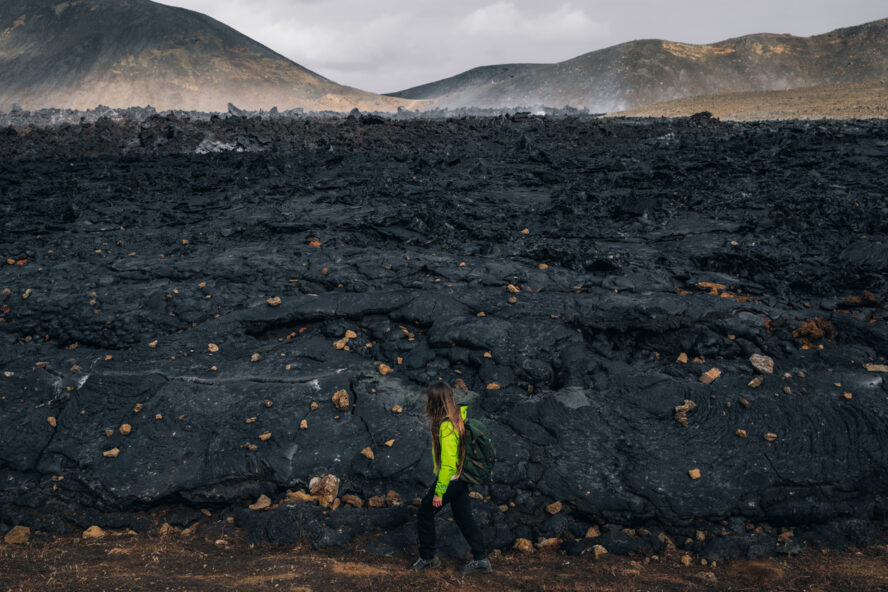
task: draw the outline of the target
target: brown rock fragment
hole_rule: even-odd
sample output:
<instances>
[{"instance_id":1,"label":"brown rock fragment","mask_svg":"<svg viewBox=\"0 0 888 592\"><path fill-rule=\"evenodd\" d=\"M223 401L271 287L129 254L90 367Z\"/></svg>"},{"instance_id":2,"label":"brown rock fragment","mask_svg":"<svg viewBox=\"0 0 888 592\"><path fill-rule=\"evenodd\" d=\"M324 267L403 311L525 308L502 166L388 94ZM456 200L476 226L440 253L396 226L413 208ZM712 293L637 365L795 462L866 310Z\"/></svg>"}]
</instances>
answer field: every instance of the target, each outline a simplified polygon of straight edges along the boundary
<instances>
[{"instance_id":1,"label":"brown rock fragment","mask_svg":"<svg viewBox=\"0 0 888 592\"><path fill-rule=\"evenodd\" d=\"M300 429L304 429L302 430L308 429L308 424L307 420L303 419L300 423Z\"/></svg>"},{"instance_id":2,"label":"brown rock fragment","mask_svg":"<svg viewBox=\"0 0 888 592\"><path fill-rule=\"evenodd\" d=\"M711 384L720 377L722 373L718 368L712 368L708 371L699 377L699 381L705 384Z\"/></svg>"},{"instance_id":3,"label":"brown rock fragment","mask_svg":"<svg viewBox=\"0 0 888 592\"><path fill-rule=\"evenodd\" d=\"M383 364L379 364L378 369L381 375L386 375L391 372L391 367L386 364L382 363Z\"/></svg>"},{"instance_id":4,"label":"brown rock fragment","mask_svg":"<svg viewBox=\"0 0 888 592\"><path fill-rule=\"evenodd\" d=\"M853 394L849 392L845 392L842 394L842 398L845 400L852 400L853 396Z\"/></svg>"},{"instance_id":5,"label":"brown rock fragment","mask_svg":"<svg viewBox=\"0 0 888 592\"><path fill-rule=\"evenodd\" d=\"M370 460L374 460L375 456L371 448L368 446L361 450L362 455Z\"/></svg>"},{"instance_id":6,"label":"brown rock fragment","mask_svg":"<svg viewBox=\"0 0 888 592\"><path fill-rule=\"evenodd\" d=\"M364 503L362 499L356 495L350 494L342 495L341 502L350 506L358 508L362 507Z\"/></svg>"},{"instance_id":7,"label":"brown rock fragment","mask_svg":"<svg viewBox=\"0 0 888 592\"><path fill-rule=\"evenodd\" d=\"M593 555L596 560L603 556L608 554L607 550L604 546L600 544L595 544L591 550Z\"/></svg>"},{"instance_id":8,"label":"brown rock fragment","mask_svg":"<svg viewBox=\"0 0 888 592\"><path fill-rule=\"evenodd\" d=\"M154 349L156 349L158 345L158 341L156 340L149 342L148 347Z\"/></svg>"},{"instance_id":9,"label":"brown rock fragment","mask_svg":"<svg viewBox=\"0 0 888 592\"><path fill-rule=\"evenodd\" d=\"M266 441L271 438L272 435L270 431L266 431L259 436L260 441Z\"/></svg>"},{"instance_id":10,"label":"brown rock fragment","mask_svg":"<svg viewBox=\"0 0 888 592\"><path fill-rule=\"evenodd\" d=\"M279 306L282 302L281 298L276 296L277 297L271 297L266 300L266 302L269 306L274 307L275 307Z\"/></svg>"},{"instance_id":11,"label":"brown rock fragment","mask_svg":"<svg viewBox=\"0 0 888 592\"><path fill-rule=\"evenodd\" d=\"M748 387L753 388L757 388L762 385L763 381L764 380L762 376L757 376L752 379L748 382Z\"/></svg>"},{"instance_id":12,"label":"brown rock fragment","mask_svg":"<svg viewBox=\"0 0 888 592\"><path fill-rule=\"evenodd\" d=\"M337 410L341 411L345 411L349 409L350 401L349 396L346 390L342 389L335 392L331 399L333 403Z\"/></svg>"},{"instance_id":13,"label":"brown rock fragment","mask_svg":"<svg viewBox=\"0 0 888 592\"><path fill-rule=\"evenodd\" d=\"M746 430L741 429L737 429L735 433L737 436L745 439L748 437L747 434Z\"/></svg>"},{"instance_id":14,"label":"brown rock fragment","mask_svg":"<svg viewBox=\"0 0 888 592\"><path fill-rule=\"evenodd\" d=\"M562 510L563 506L562 502L557 501L553 503L546 506L546 510L549 514L554 515L558 513Z\"/></svg>"},{"instance_id":15,"label":"brown rock fragment","mask_svg":"<svg viewBox=\"0 0 888 592\"><path fill-rule=\"evenodd\" d=\"M392 447L395 441L395 439L389 439L391 440L387 440L384 444L388 447Z\"/></svg>"},{"instance_id":16,"label":"brown rock fragment","mask_svg":"<svg viewBox=\"0 0 888 592\"><path fill-rule=\"evenodd\" d=\"M211 343L207 346L208 351L212 353L216 353L219 351L219 347L217 344Z\"/></svg>"},{"instance_id":17,"label":"brown rock fragment","mask_svg":"<svg viewBox=\"0 0 888 592\"><path fill-rule=\"evenodd\" d=\"M767 441L769 442L773 442L777 440L778 438L777 434L769 432L762 437Z\"/></svg>"},{"instance_id":18,"label":"brown rock fragment","mask_svg":"<svg viewBox=\"0 0 888 592\"><path fill-rule=\"evenodd\" d=\"M598 526L592 526L587 529L585 534L585 538L596 538L602 535Z\"/></svg>"},{"instance_id":19,"label":"brown rock fragment","mask_svg":"<svg viewBox=\"0 0 888 592\"><path fill-rule=\"evenodd\" d=\"M257 511L268 508L272 504L270 499L266 494L262 494L255 503L248 506L251 510Z\"/></svg>"},{"instance_id":20,"label":"brown rock fragment","mask_svg":"<svg viewBox=\"0 0 888 592\"><path fill-rule=\"evenodd\" d=\"M394 490L388 490L385 500L387 506L392 507L399 507L404 505L402 497L399 493Z\"/></svg>"},{"instance_id":21,"label":"brown rock fragment","mask_svg":"<svg viewBox=\"0 0 888 592\"><path fill-rule=\"evenodd\" d=\"M115 448L110 449L103 452L103 456L107 458L117 458L120 452L119 448L115 447Z\"/></svg>"},{"instance_id":22,"label":"brown rock fragment","mask_svg":"<svg viewBox=\"0 0 888 592\"><path fill-rule=\"evenodd\" d=\"M681 353L680 353L676 361L678 363L683 364L687 364L688 362L688 354L684 352L683 352Z\"/></svg>"},{"instance_id":23,"label":"brown rock fragment","mask_svg":"<svg viewBox=\"0 0 888 592\"><path fill-rule=\"evenodd\" d=\"M697 480L701 478L701 473L700 469L696 468L695 468L688 471L689 476L693 480Z\"/></svg>"},{"instance_id":24,"label":"brown rock fragment","mask_svg":"<svg viewBox=\"0 0 888 592\"><path fill-rule=\"evenodd\" d=\"M125 436L129 435L132 431L132 427L129 423L125 423L120 425L119 430L120 434L121 434Z\"/></svg>"},{"instance_id":25,"label":"brown rock fragment","mask_svg":"<svg viewBox=\"0 0 888 592\"><path fill-rule=\"evenodd\" d=\"M491 382L493 383L489 383L486 387L486 390L500 390L500 385L495 382Z\"/></svg>"},{"instance_id":26,"label":"brown rock fragment","mask_svg":"<svg viewBox=\"0 0 888 592\"><path fill-rule=\"evenodd\" d=\"M675 407L674 410L674 417L677 422L684 426L688 426L688 413L694 410L697 406L695 402L690 400L685 400L683 404Z\"/></svg>"},{"instance_id":27,"label":"brown rock fragment","mask_svg":"<svg viewBox=\"0 0 888 592\"><path fill-rule=\"evenodd\" d=\"M261 357L259 353L253 353L250 359L252 363L258 362L259 361Z\"/></svg>"},{"instance_id":28,"label":"brown rock fragment","mask_svg":"<svg viewBox=\"0 0 888 592\"><path fill-rule=\"evenodd\" d=\"M48 418L47 416L47 421L51 427L55 428L56 426L57 428L57 421L55 417L53 416L49 416Z\"/></svg>"},{"instance_id":29,"label":"brown rock fragment","mask_svg":"<svg viewBox=\"0 0 888 592\"><path fill-rule=\"evenodd\" d=\"M375 508L380 508L385 507L386 502L384 496L371 496L367 501L367 506Z\"/></svg>"},{"instance_id":30,"label":"brown rock fragment","mask_svg":"<svg viewBox=\"0 0 888 592\"><path fill-rule=\"evenodd\" d=\"M403 410L401 406L399 405L394 405L392 408L392 413L397 414L403 413L402 412Z\"/></svg>"},{"instance_id":31,"label":"brown rock fragment","mask_svg":"<svg viewBox=\"0 0 888 592\"><path fill-rule=\"evenodd\" d=\"M309 484L309 492L313 495L317 497L320 504L325 507L329 507L338 494L340 479L334 475L330 474L312 478Z\"/></svg>"},{"instance_id":32,"label":"brown rock fragment","mask_svg":"<svg viewBox=\"0 0 888 592\"><path fill-rule=\"evenodd\" d=\"M871 372L888 373L888 365L884 364L880 364L866 363L864 365L865 369Z\"/></svg>"},{"instance_id":33,"label":"brown rock fragment","mask_svg":"<svg viewBox=\"0 0 888 592\"><path fill-rule=\"evenodd\" d=\"M106 533L97 525L93 525L82 532L82 538L87 539L99 539L104 537Z\"/></svg>"},{"instance_id":34,"label":"brown rock fragment","mask_svg":"<svg viewBox=\"0 0 888 592\"><path fill-rule=\"evenodd\" d=\"M285 498L287 502L298 502L317 503L317 498L301 490L297 491L292 491L288 490Z\"/></svg>"},{"instance_id":35,"label":"brown rock fragment","mask_svg":"<svg viewBox=\"0 0 888 592\"><path fill-rule=\"evenodd\" d=\"M30 537L30 528L25 526L17 525L12 528L4 537L5 544L28 544Z\"/></svg>"},{"instance_id":36,"label":"brown rock fragment","mask_svg":"<svg viewBox=\"0 0 888 592\"><path fill-rule=\"evenodd\" d=\"M686 554L681 557L680 561L681 561L682 565L686 566L690 566L692 564L693 560L691 556L687 554Z\"/></svg>"},{"instance_id":37,"label":"brown rock fragment","mask_svg":"<svg viewBox=\"0 0 888 592\"><path fill-rule=\"evenodd\" d=\"M515 540L514 547L515 549L523 553L531 553L535 550L532 543L529 539L523 538L518 538Z\"/></svg>"}]
</instances>

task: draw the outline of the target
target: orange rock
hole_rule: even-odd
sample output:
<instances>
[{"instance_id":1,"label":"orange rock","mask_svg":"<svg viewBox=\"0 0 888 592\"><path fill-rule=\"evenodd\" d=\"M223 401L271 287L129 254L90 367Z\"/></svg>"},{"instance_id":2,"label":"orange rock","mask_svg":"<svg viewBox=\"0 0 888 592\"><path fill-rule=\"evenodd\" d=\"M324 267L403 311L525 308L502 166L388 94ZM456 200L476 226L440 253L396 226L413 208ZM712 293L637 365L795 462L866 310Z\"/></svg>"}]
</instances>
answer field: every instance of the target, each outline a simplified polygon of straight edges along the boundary
<instances>
[{"instance_id":1,"label":"orange rock","mask_svg":"<svg viewBox=\"0 0 888 592\"><path fill-rule=\"evenodd\" d=\"M721 371L716 368L712 368L701 376L699 379L703 384L711 384L722 375Z\"/></svg>"},{"instance_id":2,"label":"orange rock","mask_svg":"<svg viewBox=\"0 0 888 592\"><path fill-rule=\"evenodd\" d=\"M47 416L47 421L51 427L55 428L56 426L57 428L57 421L55 417L51 416L49 416L48 418Z\"/></svg>"},{"instance_id":3,"label":"orange rock","mask_svg":"<svg viewBox=\"0 0 888 592\"><path fill-rule=\"evenodd\" d=\"M845 392L842 394L842 398L845 400L852 400L853 396L853 394L849 392Z\"/></svg>"},{"instance_id":4,"label":"orange rock","mask_svg":"<svg viewBox=\"0 0 888 592\"><path fill-rule=\"evenodd\" d=\"M385 507L386 501L383 496L372 496L367 500L367 504L369 507L380 508Z\"/></svg>"},{"instance_id":5,"label":"orange rock","mask_svg":"<svg viewBox=\"0 0 888 592\"><path fill-rule=\"evenodd\" d=\"M519 551L525 553L531 553L535 550L532 543L529 539L523 538L517 538L514 544L514 548Z\"/></svg>"},{"instance_id":6,"label":"orange rock","mask_svg":"<svg viewBox=\"0 0 888 592\"><path fill-rule=\"evenodd\" d=\"M351 494L343 495L341 499L343 503L353 507L359 508L363 506L364 502L361 498L355 495Z\"/></svg>"},{"instance_id":7,"label":"orange rock","mask_svg":"<svg viewBox=\"0 0 888 592\"><path fill-rule=\"evenodd\" d=\"M681 364L687 364L688 362L688 357L687 353L683 352L681 353L680 353L676 361Z\"/></svg>"},{"instance_id":8,"label":"orange rock","mask_svg":"<svg viewBox=\"0 0 888 592\"><path fill-rule=\"evenodd\" d=\"M542 263L537 267L541 270L547 270L549 266L547 264L543 263Z\"/></svg>"},{"instance_id":9,"label":"orange rock","mask_svg":"<svg viewBox=\"0 0 888 592\"><path fill-rule=\"evenodd\" d=\"M209 352L213 353L217 353L219 350L219 346L213 343L209 343L207 347Z\"/></svg>"},{"instance_id":10,"label":"orange rock","mask_svg":"<svg viewBox=\"0 0 888 592\"><path fill-rule=\"evenodd\" d=\"M266 495L262 494L255 503L248 506L250 510L258 511L267 508L271 506L271 502L270 498Z\"/></svg>"},{"instance_id":11,"label":"orange rock","mask_svg":"<svg viewBox=\"0 0 888 592\"><path fill-rule=\"evenodd\" d=\"M303 419L300 423L300 429L304 429L302 430L308 429L308 424L307 420Z\"/></svg>"},{"instance_id":12,"label":"orange rock","mask_svg":"<svg viewBox=\"0 0 888 592\"><path fill-rule=\"evenodd\" d=\"M763 377L761 376L757 376L748 382L748 387L753 388L758 388L763 382Z\"/></svg>"},{"instance_id":13,"label":"orange rock","mask_svg":"<svg viewBox=\"0 0 888 592\"><path fill-rule=\"evenodd\" d=\"M492 352L488 351L483 354L483 357L488 359L492 359Z\"/></svg>"},{"instance_id":14,"label":"orange rock","mask_svg":"<svg viewBox=\"0 0 888 592\"><path fill-rule=\"evenodd\" d=\"M155 340L154 341L148 343L149 348L156 349L159 341Z\"/></svg>"},{"instance_id":15,"label":"orange rock","mask_svg":"<svg viewBox=\"0 0 888 592\"><path fill-rule=\"evenodd\" d=\"M745 439L747 438L747 434L746 430L741 429L737 429L735 433L737 436Z\"/></svg>"},{"instance_id":16,"label":"orange rock","mask_svg":"<svg viewBox=\"0 0 888 592\"><path fill-rule=\"evenodd\" d=\"M241 444L241 448L244 448L250 451L250 452L254 452L258 451L258 446L254 444L248 442L242 445Z\"/></svg>"},{"instance_id":17,"label":"orange rock","mask_svg":"<svg viewBox=\"0 0 888 592\"><path fill-rule=\"evenodd\" d=\"M117 458L120 452L119 448L116 447L111 449L103 452L103 456L107 458Z\"/></svg>"},{"instance_id":18,"label":"orange rock","mask_svg":"<svg viewBox=\"0 0 888 592\"><path fill-rule=\"evenodd\" d=\"M596 538L602 535L598 526L592 526L587 529L585 534L585 538Z\"/></svg>"},{"instance_id":19,"label":"orange rock","mask_svg":"<svg viewBox=\"0 0 888 592\"><path fill-rule=\"evenodd\" d=\"M884 364L880 364L866 363L864 365L865 369L871 372L888 373L888 365Z\"/></svg>"},{"instance_id":20,"label":"orange rock","mask_svg":"<svg viewBox=\"0 0 888 592\"><path fill-rule=\"evenodd\" d=\"M766 441L771 442L775 442L778 438L777 434L769 432L770 433L766 433L763 437Z\"/></svg>"},{"instance_id":21,"label":"orange rock","mask_svg":"<svg viewBox=\"0 0 888 592\"><path fill-rule=\"evenodd\" d=\"M695 468L688 471L689 476L692 480L696 480L701 478L701 472L699 469Z\"/></svg>"},{"instance_id":22,"label":"orange rock","mask_svg":"<svg viewBox=\"0 0 888 592\"><path fill-rule=\"evenodd\" d=\"M120 433L125 436L130 434L132 431L132 427L129 423L125 423L121 425L120 424L119 431Z\"/></svg>"},{"instance_id":23,"label":"orange rock","mask_svg":"<svg viewBox=\"0 0 888 592\"><path fill-rule=\"evenodd\" d=\"M371 460L374 460L375 456L371 448L368 446L361 450L361 454L365 457Z\"/></svg>"},{"instance_id":24,"label":"orange rock","mask_svg":"<svg viewBox=\"0 0 888 592\"><path fill-rule=\"evenodd\" d=\"M297 491L292 491L288 490L286 493L286 502L298 502L317 503L318 499L314 496L308 494L301 490Z\"/></svg>"},{"instance_id":25,"label":"orange rock","mask_svg":"<svg viewBox=\"0 0 888 592\"><path fill-rule=\"evenodd\" d=\"M513 296L508 299L508 303L513 304L514 304L517 302L517 298Z\"/></svg>"},{"instance_id":26,"label":"orange rock","mask_svg":"<svg viewBox=\"0 0 888 592\"><path fill-rule=\"evenodd\" d=\"M18 525L12 528L4 537L4 541L8 544L27 544L29 541L31 532L29 527Z\"/></svg>"},{"instance_id":27,"label":"orange rock","mask_svg":"<svg viewBox=\"0 0 888 592\"><path fill-rule=\"evenodd\" d=\"M596 560L603 556L608 554L607 549L602 545L596 543L591 550L593 555Z\"/></svg>"},{"instance_id":28,"label":"orange rock","mask_svg":"<svg viewBox=\"0 0 888 592\"><path fill-rule=\"evenodd\" d=\"M272 435L270 431L266 431L259 436L260 441L266 441L271 438Z\"/></svg>"},{"instance_id":29,"label":"orange rock","mask_svg":"<svg viewBox=\"0 0 888 592\"><path fill-rule=\"evenodd\" d=\"M93 525L82 532L82 538L87 539L96 539L103 538L106 534L99 526Z\"/></svg>"},{"instance_id":30,"label":"orange rock","mask_svg":"<svg viewBox=\"0 0 888 592\"><path fill-rule=\"evenodd\" d=\"M350 399L348 394L346 390L343 389L335 392L331 399L333 403L337 410L344 411L348 410L350 405Z\"/></svg>"},{"instance_id":31,"label":"orange rock","mask_svg":"<svg viewBox=\"0 0 888 592\"><path fill-rule=\"evenodd\" d=\"M520 288L510 283L506 287L507 290L511 293L515 294L520 292Z\"/></svg>"},{"instance_id":32,"label":"orange rock","mask_svg":"<svg viewBox=\"0 0 888 592\"><path fill-rule=\"evenodd\" d=\"M681 557L680 561L681 561L682 565L686 566L690 566L692 563L692 557L686 554Z\"/></svg>"},{"instance_id":33,"label":"orange rock","mask_svg":"<svg viewBox=\"0 0 888 592\"><path fill-rule=\"evenodd\" d=\"M261 357L259 353L253 353L251 356L251 362L253 362L254 363L259 361Z\"/></svg>"},{"instance_id":34,"label":"orange rock","mask_svg":"<svg viewBox=\"0 0 888 592\"><path fill-rule=\"evenodd\" d=\"M277 297L271 297L266 300L266 302L269 306L274 307L275 307L279 306L282 302L281 298L276 296Z\"/></svg>"},{"instance_id":35,"label":"orange rock","mask_svg":"<svg viewBox=\"0 0 888 592\"><path fill-rule=\"evenodd\" d=\"M384 444L388 447L392 447L395 441L395 439L389 439L391 440L387 440Z\"/></svg>"},{"instance_id":36,"label":"orange rock","mask_svg":"<svg viewBox=\"0 0 888 592\"><path fill-rule=\"evenodd\" d=\"M546 506L546 510L549 514L554 515L558 513L562 510L563 505L561 501L557 501L553 503Z\"/></svg>"},{"instance_id":37,"label":"orange rock","mask_svg":"<svg viewBox=\"0 0 888 592\"><path fill-rule=\"evenodd\" d=\"M400 405L396 405L392 407L392 413L397 414L403 413L402 412L403 410L401 406Z\"/></svg>"},{"instance_id":38,"label":"orange rock","mask_svg":"<svg viewBox=\"0 0 888 592\"><path fill-rule=\"evenodd\" d=\"M486 386L486 390L500 390L500 385L497 384L499 383L494 382L490 383Z\"/></svg>"},{"instance_id":39,"label":"orange rock","mask_svg":"<svg viewBox=\"0 0 888 592\"><path fill-rule=\"evenodd\" d=\"M383 363L378 366L379 374L386 375L391 372L391 367L386 364Z\"/></svg>"}]
</instances>

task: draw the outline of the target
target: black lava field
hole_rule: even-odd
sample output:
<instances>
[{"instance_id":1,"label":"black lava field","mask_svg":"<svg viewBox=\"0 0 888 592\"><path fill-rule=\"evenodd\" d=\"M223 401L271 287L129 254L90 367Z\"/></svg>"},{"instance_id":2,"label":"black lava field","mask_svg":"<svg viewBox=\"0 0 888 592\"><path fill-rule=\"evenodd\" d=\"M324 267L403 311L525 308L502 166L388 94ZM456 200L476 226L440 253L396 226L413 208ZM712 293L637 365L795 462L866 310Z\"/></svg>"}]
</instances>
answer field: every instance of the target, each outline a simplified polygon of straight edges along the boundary
<instances>
[{"instance_id":1,"label":"black lava field","mask_svg":"<svg viewBox=\"0 0 888 592\"><path fill-rule=\"evenodd\" d=\"M434 480L421 386L440 378L458 386L457 394L493 431L499 457L491 485L472 503L492 547L511 547L517 538L554 538L570 554L601 544L612 553L653 552L671 544L710 558L768 555L881 540L888 514L888 127L884 121L726 124L703 115L672 121L507 117L398 121L357 115L329 120L227 117L195 122L162 115L139 120L0 130L0 533L18 524L48 533L77 532L91 525L145 531L162 525L241 528L249 539L393 551L415 542L412 501ZM325 473L342 479L337 493L382 503L334 509L290 497ZM445 553L466 551L452 522L443 522ZM247 508L264 493L273 505L262 511Z\"/></svg>"}]
</instances>

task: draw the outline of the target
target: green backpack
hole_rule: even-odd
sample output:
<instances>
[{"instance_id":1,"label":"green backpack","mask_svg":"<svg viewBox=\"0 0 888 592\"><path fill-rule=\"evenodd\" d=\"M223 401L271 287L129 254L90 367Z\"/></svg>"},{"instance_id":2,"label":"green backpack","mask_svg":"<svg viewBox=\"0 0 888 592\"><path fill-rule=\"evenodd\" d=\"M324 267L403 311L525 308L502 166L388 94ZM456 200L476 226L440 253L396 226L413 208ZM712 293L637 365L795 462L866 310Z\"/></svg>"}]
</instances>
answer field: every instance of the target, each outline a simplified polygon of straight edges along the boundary
<instances>
[{"instance_id":1,"label":"green backpack","mask_svg":"<svg viewBox=\"0 0 888 592\"><path fill-rule=\"evenodd\" d=\"M496 458L495 449L490 432L483 423L475 419L466 419L465 424L466 443L465 450L465 458L460 479L475 485L483 485L489 481Z\"/></svg>"}]
</instances>

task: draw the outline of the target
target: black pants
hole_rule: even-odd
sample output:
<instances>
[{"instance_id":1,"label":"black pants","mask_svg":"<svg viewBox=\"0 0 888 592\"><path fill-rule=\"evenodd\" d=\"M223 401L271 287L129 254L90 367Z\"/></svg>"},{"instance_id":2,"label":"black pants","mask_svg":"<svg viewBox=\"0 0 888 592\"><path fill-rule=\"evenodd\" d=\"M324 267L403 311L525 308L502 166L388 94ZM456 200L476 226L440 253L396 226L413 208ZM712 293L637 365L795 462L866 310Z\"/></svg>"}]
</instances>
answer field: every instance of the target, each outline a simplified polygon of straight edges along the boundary
<instances>
[{"instance_id":1,"label":"black pants","mask_svg":"<svg viewBox=\"0 0 888 592\"><path fill-rule=\"evenodd\" d=\"M433 508L432 501L435 494L435 488L434 484L423 498L418 514L418 529L419 553L421 558L428 560L434 558L436 545L436 532L434 520L435 515L443 506L450 503L454 520L466 540L470 545L474 559L484 559L487 555L485 551L482 534L472 515L468 493L468 485L460 480L450 481L448 488L442 497L442 504L441 508Z\"/></svg>"}]
</instances>

